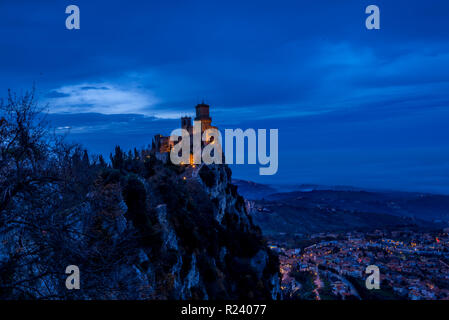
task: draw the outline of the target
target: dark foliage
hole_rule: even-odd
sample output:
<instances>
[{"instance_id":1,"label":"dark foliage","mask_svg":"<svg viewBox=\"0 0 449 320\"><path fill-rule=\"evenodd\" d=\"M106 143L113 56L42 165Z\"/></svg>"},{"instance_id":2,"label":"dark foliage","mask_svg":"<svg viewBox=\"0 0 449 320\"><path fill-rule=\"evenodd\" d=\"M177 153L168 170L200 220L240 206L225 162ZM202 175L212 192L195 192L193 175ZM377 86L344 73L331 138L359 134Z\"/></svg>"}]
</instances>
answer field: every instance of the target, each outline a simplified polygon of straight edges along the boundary
<instances>
[{"instance_id":1,"label":"dark foliage","mask_svg":"<svg viewBox=\"0 0 449 320\"><path fill-rule=\"evenodd\" d=\"M216 177L215 176L214 172L211 170L210 170L208 166L204 166L200 169L199 174L202 180L205 184L209 188L214 186Z\"/></svg>"}]
</instances>

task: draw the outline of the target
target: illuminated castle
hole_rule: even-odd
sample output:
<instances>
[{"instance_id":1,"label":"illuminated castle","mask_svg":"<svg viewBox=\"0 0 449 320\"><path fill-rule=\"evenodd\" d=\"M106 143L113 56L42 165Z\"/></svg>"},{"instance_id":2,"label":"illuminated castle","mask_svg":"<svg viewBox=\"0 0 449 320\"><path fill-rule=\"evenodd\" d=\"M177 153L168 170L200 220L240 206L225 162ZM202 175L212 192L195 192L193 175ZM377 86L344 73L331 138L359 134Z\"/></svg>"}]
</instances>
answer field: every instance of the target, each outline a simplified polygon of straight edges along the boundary
<instances>
[{"instance_id":1,"label":"illuminated castle","mask_svg":"<svg viewBox=\"0 0 449 320\"><path fill-rule=\"evenodd\" d=\"M170 140L170 136L164 136L160 134L156 134L153 140L152 149L154 151L157 158L165 162L169 159L169 153L175 145L181 141L182 137L180 135L177 140ZM217 127L211 125L212 119L210 116L209 111L210 106L203 102L195 107L196 111L196 116L193 121L199 121L201 125L201 137L205 131L209 129L217 129ZM192 117L181 117L181 128L185 130L189 133L190 137L191 149L192 151L193 135L193 131L194 127L192 124ZM202 146L206 145L213 142L213 137L206 137L206 141L202 141Z\"/></svg>"}]
</instances>

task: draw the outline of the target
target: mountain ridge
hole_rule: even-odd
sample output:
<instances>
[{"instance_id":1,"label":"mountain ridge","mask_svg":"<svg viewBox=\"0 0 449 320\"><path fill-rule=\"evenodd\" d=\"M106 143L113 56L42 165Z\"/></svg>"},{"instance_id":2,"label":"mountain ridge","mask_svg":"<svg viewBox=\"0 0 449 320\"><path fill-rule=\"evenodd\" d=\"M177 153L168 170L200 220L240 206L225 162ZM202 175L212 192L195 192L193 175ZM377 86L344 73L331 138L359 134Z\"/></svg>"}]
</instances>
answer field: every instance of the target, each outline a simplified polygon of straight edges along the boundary
<instances>
[{"instance_id":1,"label":"mountain ridge","mask_svg":"<svg viewBox=\"0 0 449 320\"><path fill-rule=\"evenodd\" d=\"M309 233L329 231L343 231L357 228L365 230L379 228L399 227L442 228L447 227L449 219L449 196L424 193L395 191L369 191L348 187L330 187L322 186L300 190L284 192L269 185L255 184L238 180L239 192L246 198L248 210L253 216L254 220L266 234L289 232L294 233Z\"/></svg>"}]
</instances>

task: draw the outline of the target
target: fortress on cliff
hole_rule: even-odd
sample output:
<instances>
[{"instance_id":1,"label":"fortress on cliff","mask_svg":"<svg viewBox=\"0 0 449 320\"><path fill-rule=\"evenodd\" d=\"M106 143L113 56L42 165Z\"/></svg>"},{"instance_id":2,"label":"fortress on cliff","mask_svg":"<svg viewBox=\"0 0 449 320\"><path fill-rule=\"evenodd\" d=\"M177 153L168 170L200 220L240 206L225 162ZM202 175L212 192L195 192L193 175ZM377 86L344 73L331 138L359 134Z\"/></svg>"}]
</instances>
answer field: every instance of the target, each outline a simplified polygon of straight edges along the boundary
<instances>
[{"instance_id":1,"label":"fortress on cliff","mask_svg":"<svg viewBox=\"0 0 449 320\"><path fill-rule=\"evenodd\" d=\"M170 157L170 153L174 146L182 140L182 138L180 135L177 140L170 140L170 136L165 136L158 134L154 136L152 143L152 151L155 154L156 158L164 162L168 161ZM209 129L214 129L218 130L218 128L211 125L212 121L209 112L210 106L203 102L195 107L196 111L196 116L193 120L200 122L201 128L201 137L205 131ZM181 117L181 129L185 130L189 133L191 146L190 150L193 150L192 146L193 140L194 127L192 123L192 118L187 116L185 117ZM202 141L202 147L210 143L213 143L213 137L206 137L206 141ZM194 155L190 154L190 163L193 163L193 156Z\"/></svg>"}]
</instances>

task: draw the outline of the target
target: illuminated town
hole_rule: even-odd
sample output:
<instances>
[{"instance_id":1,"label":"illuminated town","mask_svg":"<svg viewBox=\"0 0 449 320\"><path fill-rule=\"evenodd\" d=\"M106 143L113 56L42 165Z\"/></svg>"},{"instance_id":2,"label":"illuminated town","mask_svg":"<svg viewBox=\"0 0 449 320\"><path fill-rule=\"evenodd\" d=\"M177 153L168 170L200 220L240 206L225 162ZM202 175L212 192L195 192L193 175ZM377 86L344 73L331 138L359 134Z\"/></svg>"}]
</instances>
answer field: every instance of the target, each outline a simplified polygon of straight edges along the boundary
<instances>
[{"instance_id":1,"label":"illuminated town","mask_svg":"<svg viewBox=\"0 0 449 320\"><path fill-rule=\"evenodd\" d=\"M438 299L449 299L449 237L446 229L444 233L416 233L412 231L385 231L377 230L370 233L364 233L352 232L340 234L332 233L323 233L311 236L307 239L311 244L303 248L288 248L286 243L271 243L271 248L280 254L283 292L291 298L324 300L329 299L403 299L419 300ZM365 281L366 277L365 270L368 265L377 265L380 270L380 290L366 290Z\"/></svg>"}]
</instances>

